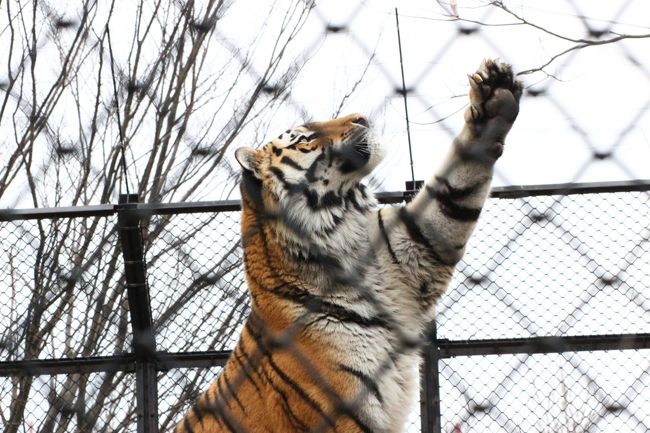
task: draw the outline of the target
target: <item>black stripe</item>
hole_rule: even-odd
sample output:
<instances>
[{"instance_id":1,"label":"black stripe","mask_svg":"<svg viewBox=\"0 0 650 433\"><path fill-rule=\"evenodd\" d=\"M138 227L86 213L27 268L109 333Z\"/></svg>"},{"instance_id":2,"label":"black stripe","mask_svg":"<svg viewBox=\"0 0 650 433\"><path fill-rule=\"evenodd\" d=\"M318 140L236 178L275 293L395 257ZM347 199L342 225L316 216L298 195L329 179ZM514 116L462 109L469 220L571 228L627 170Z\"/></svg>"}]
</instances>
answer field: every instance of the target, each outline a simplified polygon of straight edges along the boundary
<instances>
[{"instance_id":1,"label":"black stripe","mask_svg":"<svg viewBox=\"0 0 650 433\"><path fill-rule=\"evenodd\" d=\"M245 408L234 389L230 383L230 382L226 375L225 369L221 375L221 376L230 395L235 401L240 408L243 413L247 413L246 412ZM218 385L219 387L219 382Z\"/></svg>"},{"instance_id":2,"label":"black stripe","mask_svg":"<svg viewBox=\"0 0 650 433\"><path fill-rule=\"evenodd\" d=\"M390 242L389 238L384 225L383 219L381 215L381 208L377 213L378 219L378 223L382 237L385 242L393 263L398 265L400 264Z\"/></svg>"},{"instance_id":3,"label":"black stripe","mask_svg":"<svg viewBox=\"0 0 650 433\"><path fill-rule=\"evenodd\" d=\"M383 398L379 390L378 384L373 378L366 374L351 367L342 364L338 366L344 371L356 377L361 381L371 394L375 396L379 402L383 404Z\"/></svg>"},{"instance_id":4,"label":"black stripe","mask_svg":"<svg viewBox=\"0 0 650 433\"><path fill-rule=\"evenodd\" d=\"M201 408L197 401L191 408L191 409L194 413L199 424L202 424L203 422L204 411Z\"/></svg>"},{"instance_id":5,"label":"black stripe","mask_svg":"<svg viewBox=\"0 0 650 433\"><path fill-rule=\"evenodd\" d=\"M262 188L262 184L261 180L257 179L251 171L245 170L242 173L242 179L240 186L244 203L247 207L253 210L259 210L263 209Z\"/></svg>"},{"instance_id":6,"label":"black stripe","mask_svg":"<svg viewBox=\"0 0 650 433\"><path fill-rule=\"evenodd\" d=\"M260 387L253 378L253 374L257 375L261 381L262 379L259 373L256 369L256 366L244 346L244 340L241 338L235 352L235 356L239 364L243 366L243 371L246 375L246 377L253 385L261 396L262 392ZM239 350L242 358L246 361L246 367L244 364L237 356L237 350Z\"/></svg>"},{"instance_id":7,"label":"black stripe","mask_svg":"<svg viewBox=\"0 0 650 433\"><path fill-rule=\"evenodd\" d=\"M280 161L280 163L287 165L297 170L301 171L305 171L308 170L304 168L298 164L298 163L288 156L283 156Z\"/></svg>"},{"instance_id":8,"label":"black stripe","mask_svg":"<svg viewBox=\"0 0 650 433\"><path fill-rule=\"evenodd\" d=\"M304 188L303 190L303 194L305 197L307 201L308 206L313 210L318 210L319 208L319 197L317 192L313 190L308 188Z\"/></svg>"},{"instance_id":9,"label":"black stripe","mask_svg":"<svg viewBox=\"0 0 650 433\"><path fill-rule=\"evenodd\" d=\"M365 185L361 184L359 184L358 189L361 193L363 199L367 199L368 198L367 189Z\"/></svg>"},{"instance_id":10,"label":"black stripe","mask_svg":"<svg viewBox=\"0 0 650 433\"><path fill-rule=\"evenodd\" d=\"M226 407L229 399L223 389L221 380L217 380L217 385L216 383L217 391L217 392L220 398L219 399L219 400L225 408Z\"/></svg>"},{"instance_id":11,"label":"black stripe","mask_svg":"<svg viewBox=\"0 0 650 433\"><path fill-rule=\"evenodd\" d=\"M227 407L223 406L222 407L223 413L221 417L217 417L216 420L223 425L229 430L234 433L238 433L242 430L241 429L237 429L230 421L228 416L226 416L227 411L228 411Z\"/></svg>"},{"instance_id":12,"label":"black stripe","mask_svg":"<svg viewBox=\"0 0 650 433\"><path fill-rule=\"evenodd\" d=\"M303 304L310 312L322 315L328 318L336 320L345 323L352 323L362 327L373 327L388 328L388 322L381 316L367 318L354 311L318 298L318 297L310 294L308 300Z\"/></svg>"},{"instance_id":13,"label":"black stripe","mask_svg":"<svg viewBox=\"0 0 650 433\"><path fill-rule=\"evenodd\" d=\"M307 186L298 184L293 184L287 181L285 175L283 171L277 167L272 166L269 169L271 173L275 175L277 179L278 179L285 189L287 191L292 194L303 192Z\"/></svg>"},{"instance_id":14,"label":"black stripe","mask_svg":"<svg viewBox=\"0 0 650 433\"><path fill-rule=\"evenodd\" d=\"M344 218L339 216L335 214L331 214L333 220L333 224L328 227L322 227L314 229L314 232L322 234L322 236L328 237L337 231L337 230L340 225L344 220ZM340 267L340 263L337 263L337 267Z\"/></svg>"},{"instance_id":15,"label":"black stripe","mask_svg":"<svg viewBox=\"0 0 650 433\"><path fill-rule=\"evenodd\" d=\"M281 369L277 365L273 360L273 355L270 347L268 347L261 334L256 333L251 327L250 323L246 322L245 326L257 344L260 350L267 358L269 365L284 382L295 392L325 420L330 426L335 427L335 422L332 418L340 412L350 417L361 429L364 433L373 433L373 430L360 420L357 414L350 409L349 405L339 399L336 410L331 416L325 413L323 409L294 381Z\"/></svg>"},{"instance_id":16,"label":"black stripe","mask_svg":"<svg viewBox=\"0 0 650 433\"><path fill-rule=\"evenodd\" d=\"M261 390L259 386L252 377L250 373L250 367L245 365L240 358L240 356L246 360L250 364L249 360L245 352L239 356L237 353L233 354L236 362L240 365L242 369L240 374L245 374L245 379L249 380L256 389L257 393L261 395Z\"/></svg>"},{"instance_id":17,"label":"black stripe","mask_svg":"<svg viewBox=\"0 0 650 433\"><path fill-rule=\"evenodd\" d=\"M214 404L212 401L212 395L210 392L210 388L207 389L204 394L205 401L203 405L203 407L209 410L209 411L213 409L212 408L216 403L216 399Z\"/></svg>"},{"instance_id":18,"label":"black stripe","mask_svg":"<svg viewBox=\"0 0 650 433\"><path fill-rule=\"evenodd\" d=\"M430 197L436 200L440 204L440 209L445 216L459 221L468 222L472 222L477 221L481 212L481 208L474 208L457 204L453 201L454 199L451 195L444 191L437 190L429 185L426 185L426 189Z\"/></svg>"},{"instance_id":19,"label":"black stripe","mask_svg":"<svg viewBox=\"0 0 650 433\"><path fill-rule=\"evenodd\" d=\"M339 207L343 205L343 198L334 191L329 191L323 195L321 199L320 208L324 208Z\"/></svg>"},{"instance_id":20,"label":"black stripe","mask_svg":"<svg viewBox=\"0 0 650 433\"><path fill-rule=\"evenodd\" d=\"M317 170L318 166L323 159L325 159L325 153L321 153L312 163L308 169L305 175L306 180L311 183L317 181L316 172L316 168ZM302 147L300 150L303 151Z\"/></svg>"},{"instance_id":21,"label":"black stripe","mask_svg":"<svg viewBox=\"0 0 650 433\"><path fill-rule=\"evenodd\" d=\"M288 183L286 180L284 173L278 168L273 166L269 168L270 172L275 175L278 179L285 187L285 189L289 189Z\"/></svg>"},{"instance_id":22,"label":"black stripe","mask_svg":"<svg viewBox=\"0 0 650 433\"><path fill-rule=\"evenodd\" d=\"M313 211L317 211L337 207L341 207L343 204L343 198L334 191L328 191L321 197L315 190L305 187L303 190L303 194L307 200L307 204Z\"/></svg>"},{"instance_id":23,"label":"black stripe","mask_svg":"<svg viewBox=\"0 0 650 433\"><path fill-rule=\"evenodd\" d=\"M366 423L362 422L357 413L352 410L357 405L351 405L346 402L340 402L337 408L340 412L349 417L360 427L362 432L367 433L374 433L374 430L369 427Z\"/></svg>"},{"instance_id":24,"label":"black stripe","mask_svg":"<svg viewBox=\"0 0 650 433\"><path fill-rule=\"evenodd\" d=\"M216 421L222 421L222 424L232 431L237 432L227 418L226 414L228 410L228 398L221 387L221 383L219 380L217 383L217 388L221 397L217 401L217 408L220 409L220 416L215 416Z\"/></svg>"},{"instance_id":25,"label":"black stripe","mask_svg":"<svg viewBox=\"0 0 650 433\"><path fill-rule=\"evenodd\" d=\"M185 417L184 422L183 424L186 432L189 433L194 433L194 431L192 428L189 420L188 417Z\"/></svg>"},{"instance_id":26,"label":"black stripe","mask_svg":"<svg viewBox=\"0 0 650 433\"><path fill-rule=\"evenodd\" d=\"M359 191L364 199L367 199L367 196L362 188L363 185L358 186L360 187L349 189L345 197L346 202L350 202L356 210L360 212L360 213L364 213L368 211L368 208L366 204L361 204L358 200L356 195L356 191Z\"/></svg>"},{"instance_id":27,"label":"black stripe","mask_svg":"<svg viewBox=\"0 0 650 433\"><path fill-rule=\"evenodd\" d=\"M426 281L422 281L419 287L420 305L422 311L427 311L437 300L439 296L439 292L444 290L446 288L448 280L444 281L436 277L434 277Z\"/></svg>"},{"instance_id":28,"label":"black stripe","mask_svg":"<svg viewBox=\"0 0 650 433\"><path fill-rule=\"evenodd\" d=\"M313 132L313 133L306 135L302 133L301 133L294 138L296 139L292 139L291 142L302 143L307 143L321 136L322 135L317 132Z\"/></svg>"},{"instance_id":29,"label":"black stripe","mask_svg":"<svg viewBox=\"0 0 650 433\"><path fill-rule=\"evenodd\" d=\"M309 264L318 265L322 267L328 269L329 274L335 274L332 276L337 277L338 275L336 272L342 269L342 266L340 262L336 257L318 252L319 251L310 251L308 249L305 253L305 257L297 254L291 254L292 258L297 261L302 261Z\"/></svg>"},{"instance_id":30,"label":"black stripe","mask_svg":"<svg viewBox=\"0 0 650 433\"><path fill-rule=\"evenodd\" d=\"M441 209L445 215L450 218L465 222L473 222L477 221L481 213L481 209L479 207L478 209L459 205L451 202L445 202L441 208Z\"/></svg>"},{"instance_id":31,"label":"black stripe","mask_svg":"<svg viewBox=\"0 0 650 433\"><path fill-rule=\"evenodd\" d=\"M333 427L335 424L315 400L311 397L273 361L273 355L271 349L268 347L261 334L258 334L253 331L247 323L245 324L249 327L249 331L263 354L266 355L269 365L278 376L284 382L316 412L321 416Z\"/></svg>"},{"instance_id":32,"label":"black stripe","mask_svg":"<svg viewBox=\"0 0 650 433\"><path fill-rule=\"evenodd\" d=\"M454 264L442 259L433 246L426 238L421 231L415 220L405 207L399 209L399 216L407 231L411 239L415 242L423 246L433 260L446 265L452 265Z\"/></svg>"},{"instance_id":33,"label":"black stripe","mask_svg":"<svg viewBox=\"0 0 650 433\"><path fill-rule=\"evenodd\" d=\"M454 199L459 199L466 198L475 193L485 182L481 182L465 187L459 188L451 185L448 179L440 176L436 176L435 179L437 182L444 184L447 189L447 195Z\"/></svg>"},{"instance_id":34,"label":"black stripe","mask_svg":"<svg viewBox=\"0 0 650 433\"><path fill-rule=\"evenodd\" d=\"M297 416L293 411L289 403L289 399L285 391L275 384L270 374L266 370L262 365L260 368L272 390L274 391L281 397L283 409L285 410L287 414L289 419L293 426L303 431L309 431L309 427L301 420ZM264 397L268 398L268 394Z\"/></svg>"},{"instance_id":35,"label":"black stripe","mask_svg":"<svg viewBox=\"0 0 650 433\"><path fill-rule=\"evenodd\" d=\"M325 300L321 297L311 294L306 290L294 285L287 284L274 288L266 288L255 281L262 288L286 300L302 305L311 313L322 315L330 319L345 323L350 323L365 327L374 327L389 328L389 322L381 315L374 317L365 317L354 311Z\"/></svg>"}]
</instances>

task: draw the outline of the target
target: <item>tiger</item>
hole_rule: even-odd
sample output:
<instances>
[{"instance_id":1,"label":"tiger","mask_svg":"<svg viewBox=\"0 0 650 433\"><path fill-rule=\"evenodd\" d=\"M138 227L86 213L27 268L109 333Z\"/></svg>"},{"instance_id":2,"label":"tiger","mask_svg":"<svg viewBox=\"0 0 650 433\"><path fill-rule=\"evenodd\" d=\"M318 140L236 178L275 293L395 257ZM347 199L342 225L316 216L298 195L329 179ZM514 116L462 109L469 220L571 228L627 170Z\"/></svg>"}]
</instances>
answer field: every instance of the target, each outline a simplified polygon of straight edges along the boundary
<instances>
[{"instance_id":1,"label":"tiger","mask_svg":"<svg viewBox=\"0 0 650 433\"><path fill-rule=\"evenodd\" d=\"M469 78L469 104L464 113L464 127L454 140L441 168L408 202L399 206L381 208L363 181L381 161L384 152L365 115L354 114L323 122L311 122L288 130L261 147L240 147L234 157L241 166L241 237L245 272L252 308L233 352L218 376L198 398L175 428L175 433L219 433L223 432L280 433L298 432L381 433L402 433L419 388L418 371L421 349L437 303L449 284L455 265L459 262L490 190L493 167L503 151L505 139L518 114L523 84L514 78L511 65L487 58Z\"/></svg>"}]
</instances>

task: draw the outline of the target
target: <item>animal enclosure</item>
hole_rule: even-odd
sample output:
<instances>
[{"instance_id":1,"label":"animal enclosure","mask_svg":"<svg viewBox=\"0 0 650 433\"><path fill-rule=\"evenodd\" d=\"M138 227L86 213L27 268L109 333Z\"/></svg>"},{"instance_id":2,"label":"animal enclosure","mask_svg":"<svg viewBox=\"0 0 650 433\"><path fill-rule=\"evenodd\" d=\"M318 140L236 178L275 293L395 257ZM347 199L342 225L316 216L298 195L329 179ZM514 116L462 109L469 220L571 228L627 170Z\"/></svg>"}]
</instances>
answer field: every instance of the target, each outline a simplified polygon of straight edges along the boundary
<instances>
[{"instance_id":1,"label":"animal enclosure","mask_svg":"<svg viewBox=\"0 0 650 433\"><path fill-rule=\"evenodd\" d=\"M196 395L215 377L235 343L248 308L239 243L239 205L237 201L149 205L138 203L135 196L126 196L116 205L1 212L0 268L3 293L10 293L9 302L0 306L0 417L6 432L170 431ZM439 305L437 324L432 326L423 355L420 407L414 407L409 432L647 431L650 427L650 281L649 182L495 188L449 289ZM409 191L379 194L384 207L409 199Z\"/></svg>"}]
</instances>

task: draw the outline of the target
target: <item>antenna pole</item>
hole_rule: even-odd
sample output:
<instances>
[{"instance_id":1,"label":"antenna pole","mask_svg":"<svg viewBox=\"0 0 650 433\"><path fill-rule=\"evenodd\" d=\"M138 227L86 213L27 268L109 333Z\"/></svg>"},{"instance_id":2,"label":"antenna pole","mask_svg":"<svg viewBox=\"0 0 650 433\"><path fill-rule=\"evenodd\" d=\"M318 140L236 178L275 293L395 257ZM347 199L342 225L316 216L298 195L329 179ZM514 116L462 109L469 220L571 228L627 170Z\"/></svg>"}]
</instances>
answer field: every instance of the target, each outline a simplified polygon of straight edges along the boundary
<instances>
[{"instance_id":1,"label":"antenna pole","mask_svg":"<svg viewBox=\"0 0 650 433\"><path fill-rule=\"evenodd\" d=\"M402 93L404 102L404 106L406 119L406 124L408 144L409 152L411 175L411 181L412 189L416 190L415 183L412 149L410 131L410 123L408 110L407 97L407 93L405 83L403 60L402 51L400 31L399 23L398 12L397 8L395 8L395 13L398 42L399 53L401 73L402 87Z\"/></svg>"},{"instance_id":2,"label":"antenna pole","mask_svg":"<svg viewBox=\"0 0 650 433\"><path fill-rule=\"evenodd\" d=\"M115 78L114 61L110 31L107 22L106 29L110 58L110 65L115 103L116 114L117 116L119 140L120 140L121 161L122 171L123 169L124 182L127 195L130 195L129 186L129 182L127 165L125 153L125 149L126 145L123 134L122 127L116 82Z\"/></svg>"}]
</instances>

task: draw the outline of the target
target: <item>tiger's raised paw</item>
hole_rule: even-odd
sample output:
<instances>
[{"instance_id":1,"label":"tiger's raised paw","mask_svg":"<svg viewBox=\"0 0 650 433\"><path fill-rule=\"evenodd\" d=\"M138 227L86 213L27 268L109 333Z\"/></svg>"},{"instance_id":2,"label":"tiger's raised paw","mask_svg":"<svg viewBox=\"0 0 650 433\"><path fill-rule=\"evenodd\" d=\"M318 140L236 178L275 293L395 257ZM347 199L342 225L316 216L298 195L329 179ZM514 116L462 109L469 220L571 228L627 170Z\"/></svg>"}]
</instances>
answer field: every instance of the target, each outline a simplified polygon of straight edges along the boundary
<instances>
[{"instance_id":1,"label":"tiger's raised paw","mask_svg":"<svg viewBox=\"0 0 650 433\"><path fill-rule=\"evenodd\" d=\"M463 146L465 150L474 153L482 151L487 159L496 159L501 155L505 138L519 112L519 101L521 97L523 86L521 82L515 79L510 65L491 59L484 59L476 73L468 75L470 87L469 95L470 103L464 114L466 124L466 128Z\"/></svg>"},{"instance_id":2,"label":"tiger's raised paw","mask_svg":"<svg viewBox=\"0 0 650 433\"><path fill-rule=\"evenodd\" d=\"M510 65L490 59L484 59L476 73L468 75L470 87L470 104L465 114L465 120L469 123L481 123L491 118L498 116L510 121L514 121L518 113L520 99L522 92L522 83L514 78Z\"/></svg>"}]
</instances>

